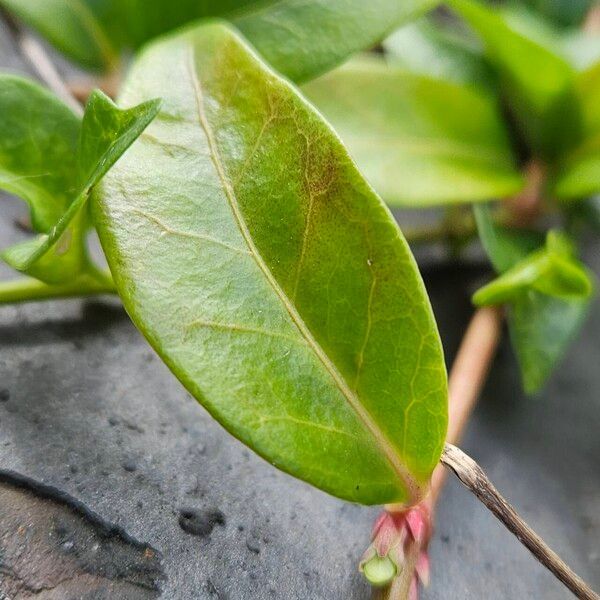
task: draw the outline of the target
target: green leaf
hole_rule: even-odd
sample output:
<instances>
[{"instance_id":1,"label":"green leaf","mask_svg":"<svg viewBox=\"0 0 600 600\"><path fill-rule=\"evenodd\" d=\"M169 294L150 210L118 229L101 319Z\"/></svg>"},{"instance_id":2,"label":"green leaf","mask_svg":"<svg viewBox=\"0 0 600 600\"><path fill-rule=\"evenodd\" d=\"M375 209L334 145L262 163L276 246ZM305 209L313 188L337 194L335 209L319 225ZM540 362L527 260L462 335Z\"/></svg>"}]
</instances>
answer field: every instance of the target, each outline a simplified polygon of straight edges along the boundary
<instances>
[{"instance_id":1,"label":"green leaf","mask_svg":"<svg viewBox=\"0 0 600 600\"><path fill-rule=\"evenodd\" d=\"M581 135L581 122L574 85L575 70L561 54L555 50L554 39L543 26L535 27L531 19L524 18L522 12L494 10L475 0L447 0L448 5L466 20L483 41L488 59L498 71L502 80L502 88L514 115L526 140L533 150L543 158L552 159L559 152L575 143Z\"/></svg>"},{"instance_id":2,"label":"green leaf","mask_svg":"<svg viewBox=\"0 0 600 600\"><path fill-rule=\"evenodd\" d=\"M96 69L110 69L124 50L137 48L147 41L174 28L201 18L220 16L230 19L256 47L265 59L283 74L295 81L305 81L335 66L357 51L371 47L409 19L434 7L440 0L372 0L366 3L362 0L209 0L202 2L194 0L1 0L0 4L5 6L47 38L62 51L85 66Z\"/></svg>"},{"instance_id":3,"label":"green leaf","mask_svg":"<svg viewBox=\"0 0 600 600\"><path fill-rule=\"evenodd\" d=\"M473 205L473 208L480 240L496 272L502 273L510 269L526 256L541 246L544 242L544 236L536 232L505 227L495 223L491 211L487 205Z\"/></svg>"},{"instance_id":4,"label":"green leaf","mask_svg":"<svg viewBox=\"0 0 600 600\"><path fill-rule=\"evenodd\" d=\"M99 90L95 90L91 95L87 103L83 120L81 140L79 146L78 160L80 179L84 193L88 193L101 179L130 146L142 133L159 112L161 103L160 99L151 99L128 109L119 109L112 100Z\"/></svg>"},{"instance_id":5,"label":"green leaf","mask_svg":"<svg viewBox=\"0 0 600 600\"><path fill-rule=\"evenodd\" d=\"M519 364L524 388L527 393L533 393L541 389L559 362L584 321L590 305L590 298L557 298L532 288L527 288L512 299L507 308L508 324L512 342ZM509 230L494 225L491 213L487 206L480 205L474 208L481 241L497 272L506 272L518 265L532 250L536 237L534 233ZM552 252L564 257L571 256L574 248L562 238L551 234L546 241Z\"/></svg>"},{"instance_id":6,"label":"green leaf","mask_svg":"<svg viewBox=\"0 0 600 600\"><path fill-rule=\"evenodd\" d=\"M541 389L557 366L584 323L590 308L590 299L575 299L565 300L550 296L530 289L508 307L508 321L510 337L520 366L524 390L530 395Z\"/></svg>"},{"instance_id":7,"label":"green leaf","mask_svg":"<svg viewBox=\"0 0 600 600\"><path fill-rule=\"evenodd\" d=\"M268 69L235 33L222 24L209 24L166 39L148 48L132 67L122 101L130 105L162 93L164 106L145 134L111 170L92 197L94 221L123 302L136 325L187 389L233 434L274 465L337 496L366 504L415 501L439 459L446 431L447 391L442 348L426 293L409 248L385 206L365 182L330 127L291 85Z\"/></svg>"},{"instance_id":8,"label":"green leaf","mask_svg":"<svg viewBox=\"0 0 600 600\"><path fill-rule=\"evenodd\" d=\"M600 40L598 34L580 29L560 29L540 15L540 13L532 11L520 3L509 3L501 7L501 15L508 25L518 33L549 51L565 60L577 71L584 71L597 63L600 56Z\"/></svg>"},{"instance_id":9,"label":"green leaf","mask_svg":"<svg viewBox=\"0 0 600 600\"><path fill-rule=\"evenodd\" d=\"M303 91L335 128L371 184L389 204L399 206L423 206L477 201L514 194L522 188L523 180L516 167L496 98L488 91L470 86L411 73L375 60L352 62L305 86Z\"/></svg>"},{"instance_id":10,"label":"green leaf","mask_svg":"<svg viewBox=\"0 0 600 600\"><path fill-rule=\"evenodd\" d=\"M23 78L2 74L0 80L0 188L18 196L29 203L31 211L33 228L45 237L51 233L53 227L67 209L76 192L77 182L76 148L81 126L80 120L69 108L40 86ZM48 283L55 283L74 278L88 262L84 235L87 228L85 217L81 216L73 222L72 228L57 246L52 256L46 256L34 267L27 264L29 255L37 252L40 238L27 241L5 250L1 256L10 265Z\"/></svg>"},{"instance_id":11,"label":"green leaf","mask_svg":"<svg viewBox=\"0 0 600 600\"><path fill-rule=\"evenodd\" d=\"M0 188L25 200L30 206L34 230L46 234L60 218L67 208L77 190L77 171L76 154L81 125L80 119L64 104L52 94L34 82L12 75L0 74L0 184Z\"/></svg>"},{"instance_id":12,"label":"green leaf","mask_svg":"<svg viewBox=\"0 0 600 600\"><path fill-rule=\"evenodd\" d=\"M107 70L115 67L122 51L138 47L148 40L165 32L200 18L217 16L258 4L257 0L177 0L168 2L164 0L0 0L1 4L30 26L37 30L61 51L85 67L96 70ZM271 4L275 0L266 0Z\"/></svg>"},{"instance_id":13,"label":"green leaf","mask_svg":"<svg viewBox=\"0 0 600 600\"><path fill-rule=\"evenodd\" d=\"M482 49L476 40L471 39L464 30L452 30L441 23L434 22L428 17L423 17L402 27L385 40L383 44L387 60L393 65L404 69L410 72L448 81L467 84L488 84L492 78L490 70L484 58Z\"/></svg>"},{"instance_id":14,"label":"green leaf","mask_svg":"<svg viewBox=\"0 0 600 600\"><path fill-rule=\"evenodd\" d=\"M101 92L96 90L90 96L83 119L77 155L79 191L64 213L47 233L4 250L1 256L13 268L51 284L62 283L73 279L91 267L86 248L87 221L85 207L90 190L142 132L159 110L160 102L155 99L128 110L120 110Z\"/></svg>"},{"instance_id":15,"label":"green leaf","mask_svg":"<svg viewBox=\"0 0 600 600\"><path fill-rule=\"evenodd\" d=\"M593 288L591 280L584 267L573 257L564 253L564 241L560 241L549 231L549 238L545 248L535 251L524 258L493 281L477 291L473 297L474 304L478 306L503 304L519 298L524 291L532 289L551 296L567 299L586 298L590 296Z\"/></svg>"},{"instance_id":16,"label":"green leaf","mask_svg":"<svg viewBox=\"0 0 600 600\"><path fill-rule=\"evenodd\" d=\"M594 4L594 0L525 0L525 3L541 15L549 19L557 25L568 27L576 26L582 22L587 12Z\"/></svg>"},{"instance_id":17,"label":"green leaf","mask_svg":"<svg viewBox=\"0 0 600 600\"><path fill-rule=\"evenodd\" d=\"M553 172L550 190L557 198L565 200L577 200L600 192L600 63L577 76L577 91L578 103L582 107L583 121L583 134L581 142L575 147L562 154L553 166Z\"/></svg>"},{"instance_id":18,"label":"green leaf","mask_svg":"<svg viewBox=\"0 0 600 600\"><path fill-rule=\"evenodd\" d=\"M88 224L86 213L78 210L72 211L72 207L80 208L80 202L75 201L65 214L69 215L68 220L63 217L50 232L25 241L5 249L0 253L0 257L10 266L16 270L49 284L58 284L71 281L79 276L82 272L92 269L86 243Z\"/></svg>"},{"instance_id":19,"label":"green leaf","mask_svg":"<svg viewBox=\"0 0 600 600\"><path fill-rule=\"evenodd\" d=\"M439 4L439 0L352 0L285 0L231 20L235 25L273 67L292 80L300 83L305 82L335 67L360 50L370 49L399 26Z\"/></svg>"}]
</instances>

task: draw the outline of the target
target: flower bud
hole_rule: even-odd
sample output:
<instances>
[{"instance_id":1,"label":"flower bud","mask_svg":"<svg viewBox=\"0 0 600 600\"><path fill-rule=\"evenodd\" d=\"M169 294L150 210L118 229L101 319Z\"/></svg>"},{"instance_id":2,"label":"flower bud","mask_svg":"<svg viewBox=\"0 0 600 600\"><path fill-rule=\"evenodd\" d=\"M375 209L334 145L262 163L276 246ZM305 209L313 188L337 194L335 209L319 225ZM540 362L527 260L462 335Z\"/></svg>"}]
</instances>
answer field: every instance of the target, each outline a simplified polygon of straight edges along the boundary
<instances>
[{"instance_id":1,"label":"flower bud","mask_svg":"<svg viewBox=\"0 0 600 600\"><path fill-rule=\"evenodd\" d=\"M402 575L408 584L407 591L409 600L417 600L418 581L428 586L430 566L426 549L431 533L430 513L426 504L422 503L403 512L383 512L375 523L372 534L372 542L362 558L359 569L373 586L386 586Z\"/></svg>"}]
</instances>

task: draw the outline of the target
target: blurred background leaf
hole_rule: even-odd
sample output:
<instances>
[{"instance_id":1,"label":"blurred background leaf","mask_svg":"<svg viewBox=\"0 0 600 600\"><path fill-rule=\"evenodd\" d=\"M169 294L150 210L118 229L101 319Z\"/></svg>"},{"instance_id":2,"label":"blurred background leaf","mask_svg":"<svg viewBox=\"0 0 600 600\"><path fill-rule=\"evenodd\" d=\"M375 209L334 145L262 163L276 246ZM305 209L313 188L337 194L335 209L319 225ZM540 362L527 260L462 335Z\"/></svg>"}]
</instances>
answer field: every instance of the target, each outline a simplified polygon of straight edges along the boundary
<instances>
[{"instance_id":1,"label":"blurred background leaf","mask_svg":"<svg viewBox=\"0 0 600 600\"><path fill-rule=\"evenodd\" d=\"M547 18L555 24L559 26L568 27L573 27L581 24L586 16L587 12L594 4L594 0L520 0L539 14Z\"/></svg>"},{"instance_id":2,"label":"blurred background leaf","mask_svg":"<svg viewBox=\"0 0 600 600\"><path fill-rule=\"evenodd\" d=\"M517 168L495 95L485 88L432 77L411 72L373 57L353 61L304 87L304 93L322 112L339 134L366 177L384 199L391 205L416 207L477 201L516 193L524 182Z\"/></svg>"},{"instance_id":3,"label":"blurred background leaf","mask_svg":"<svg viewBox=\"0 0 600 600\"><path fill-rule=\"evenodd\" d=\"M445 20L435 19L430 14L400 28L383 42L387 60L392 65L413 73L431 76L433 78L460 83L480 85L493 78L493 73L485 59L481 44L467 29L458 27L455 22L449 23Z\"/></svg>"},{"instance_id":4,"label":"blurred background leaf","mask_svg":"<svg viewBox=\"0 0 600 600\"><path fill-rule=\"evenodd\" d=\"M526 16L523 11L493 9L475 0L448 0L448 4L467 22L480 37L484 45L487 58L500 75L502 93L518 126L520 134L534 154L548 160L554 159L556 154L575 144L581 136L581 118L575 91L575 69L556 48L549 28L538 19L534 20Z\"/></svg>"},{"instance_id":5,"label":"blurred background leaf","mask_svg":"<svg viewBox=\"0 0 600 600\"><path fill-rule=\"evenodd\" d=\"M0 0L0 4L38 31L60 50L84 67L97 70L108 70L115 68L124 52L137 49L144 43L165 32L202 18L220 17L231 21L274 68L294 81L305 81L332 68L356 52L373 46L402 24L437 5L440 0L372 0L366 4L363 0L219 0L200 2L196 0L77 0Z\"/></svg>"}]
</instances>

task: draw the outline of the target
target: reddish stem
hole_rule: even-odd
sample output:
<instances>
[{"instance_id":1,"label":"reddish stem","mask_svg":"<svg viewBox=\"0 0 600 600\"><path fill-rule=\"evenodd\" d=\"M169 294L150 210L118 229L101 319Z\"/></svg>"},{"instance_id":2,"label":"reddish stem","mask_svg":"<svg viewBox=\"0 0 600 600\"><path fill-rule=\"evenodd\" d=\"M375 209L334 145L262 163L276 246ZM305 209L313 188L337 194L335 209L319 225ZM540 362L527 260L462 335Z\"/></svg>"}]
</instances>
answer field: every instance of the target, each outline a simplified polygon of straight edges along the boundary
<instances>
[{"instance_id":1,"label":"reddish stem","mask_svg":"<svg viewBox=\"0 0 600 600\"><path fill-rule=\"evenodd\" d=\"M464 335L449 375L449 406L447 442L457 444L461 439L469 419L485 382L501 337L503 316L503 309L499 307L482 307L475 312ZM442 465L438 465L433 473L430 493L426 501L432 513L446 478L447 471Z\"/></svg>"}]
</instances>

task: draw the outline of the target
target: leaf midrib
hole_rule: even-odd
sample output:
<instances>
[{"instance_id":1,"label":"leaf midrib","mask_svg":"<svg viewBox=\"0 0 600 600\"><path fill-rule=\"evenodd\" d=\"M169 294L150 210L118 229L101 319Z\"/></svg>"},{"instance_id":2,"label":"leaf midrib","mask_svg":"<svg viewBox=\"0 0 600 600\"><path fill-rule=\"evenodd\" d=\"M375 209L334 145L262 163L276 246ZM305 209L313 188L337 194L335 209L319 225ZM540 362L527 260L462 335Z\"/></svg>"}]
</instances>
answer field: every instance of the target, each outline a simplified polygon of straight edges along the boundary
<instances>
[{"instance_id":1,"label":"leaf midrib","mask_svg":"<svg viewBox=\"0 0 600 600\"><path fill-rule=\"evenodd\" d=\"M290 301L264 261L255 244L242 214L234 191L227 178L212 130L205 113L202 87L195 66L194 47L190 44L187 65L192 85L195 93L199 123L206 137L211 157L234 218L241 234L254 260L269 284L277 295L299 331L332 378L338 388L363 424L372 435L398 477L403 482L411 502L418 500L422 495L421 487L401 461L396 450L392 445L364 407L338 370L321 347L295 307Z\"/></svg>"}]
</instances>

